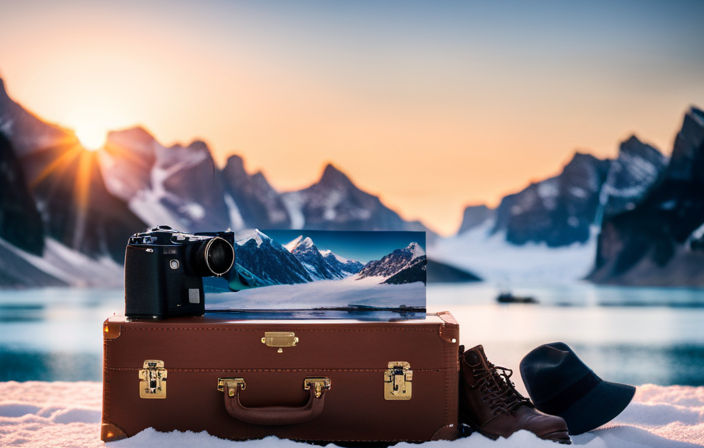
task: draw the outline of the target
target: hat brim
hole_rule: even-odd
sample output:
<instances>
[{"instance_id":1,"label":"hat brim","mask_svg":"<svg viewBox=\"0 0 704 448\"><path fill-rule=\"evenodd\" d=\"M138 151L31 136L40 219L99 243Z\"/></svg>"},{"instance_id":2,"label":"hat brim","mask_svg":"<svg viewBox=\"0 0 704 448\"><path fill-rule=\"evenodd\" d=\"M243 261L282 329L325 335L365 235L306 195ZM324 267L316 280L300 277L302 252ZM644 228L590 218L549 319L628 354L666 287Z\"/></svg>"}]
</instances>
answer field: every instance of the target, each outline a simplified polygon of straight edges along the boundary
<instances>
[{"instance_id":1,"label":"hat brim","mask_svg":"<svg viewBox=\"0 0 704 448\"><path fill-rule=\"evenodd\" d=\"M559 415L566 421L570 435L578 435L596 428L612 420L624 410L633 398L636 390L634 386L603 381L587 394Z\"/></svg>"}]
</instances>

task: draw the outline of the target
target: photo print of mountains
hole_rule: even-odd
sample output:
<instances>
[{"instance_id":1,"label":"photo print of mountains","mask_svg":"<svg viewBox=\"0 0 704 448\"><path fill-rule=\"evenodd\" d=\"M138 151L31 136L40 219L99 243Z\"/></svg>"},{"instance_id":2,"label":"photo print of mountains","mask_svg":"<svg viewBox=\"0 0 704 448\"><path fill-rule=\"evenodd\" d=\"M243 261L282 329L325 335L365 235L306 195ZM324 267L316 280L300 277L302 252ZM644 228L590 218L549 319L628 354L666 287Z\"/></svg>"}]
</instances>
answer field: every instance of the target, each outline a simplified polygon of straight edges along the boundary
<instances>
[{"instance_id":1,"label":"photo print of mountains","mask_svg":"<svg viewBox=\"0 0 704 448\"><path fill-rule=\"evenodd\" d=\"M322 231L276 230L266 231L253 230L236 233L236 266L225 278L205 278L206 306L208 310L266 310L289 311L293 310L344 311L347 317L350 311L384 311L383 316L408 317L410 313L423 318L426 308L426 270L425 233L409 231ZM341 313L328 313L327 316L340 317Z\"/></svg>"}]
</instances>

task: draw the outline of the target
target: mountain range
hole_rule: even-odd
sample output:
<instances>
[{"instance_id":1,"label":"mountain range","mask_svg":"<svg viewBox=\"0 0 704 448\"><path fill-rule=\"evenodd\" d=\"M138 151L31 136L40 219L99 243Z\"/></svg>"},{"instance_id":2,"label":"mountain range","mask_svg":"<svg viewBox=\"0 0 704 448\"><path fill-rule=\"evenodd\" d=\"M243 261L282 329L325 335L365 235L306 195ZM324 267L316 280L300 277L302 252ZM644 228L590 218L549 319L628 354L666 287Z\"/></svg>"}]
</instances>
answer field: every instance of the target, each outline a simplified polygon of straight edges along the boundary
<instances>
[{"instance_id":1,"label":"mountain range","mask_svg":"<svg viewBox=\"0 0 704 448\"><path fill-rule=\"evenodd\" d=\"M116 266L123 263L125 244L129 236L150 226L167 223L178 230L195 232L230 228L237 231L245 228L340 230L427 230L422 224L403 220L376 197L357 188L347 176L332 165L326 166L319 182L301 191L282 194L272 188L262 173L247 174L242 157L232 155L222 169L217 168L207 145L200 141L165 147L143 128L137 127L109 133L104 147L96 152L85 151L72 131L43 121L12 100L0 78L0 256L0 286L17 287L39 285L43 286L72 284L119 286L123 279L89 275L77 280L91 258L97 261L112 260ZM39 260L46 258L47 241L59 248L53 255L62 257L61 268L49 268Z\"/></svg>"},{"instance_id":2,"label":"mountain range","mask_svg":"<svg viewBox=\"0 0 704 448\"><path fill-rule=\"evenodd\" d=\"M600 160L588 154L577 153L559 175L530 185L518 193L507 195L495 211L481 204L465 208L460 235L488 227L485 236L487 240L498 234L508 242L518 247L529 244L543 244L548 247L563 248L596 240L590 271L584 273L587 279L596 283L635 286L704 286L704 163L704 112L692 106L685 115L682 126L676 137L671 157L666 157L654 147L632 136L620 144L617 159Z\"/></svg>"},{"instance_id":3,"label":"mountain range","mask_svg":"<svg viewBox=\"0 0 704 448\"><path fill-rule=\"evenodd\" d=\"M0 78L0 286L100 285L119 286L126 239L133 233L158 224L168 224L183 231L260 228L277 229L354 230L428 230L419 222L407 222L375 196L360 190L347 175L331 164L326 166L320 179L308 188L291 192L276 192L262 172L248 173L243 158L233 154L222 168L218 168L206 143L199 141L165 147L141 126L109 133L105 147L96 152L85 151L72 131L43 121L12 100ZM458 236L481 231L484 239L502 240L510 247L541 245L550 248L565 248L596 243L589 280L600 283L704 286L701 272L704 241L703 169L704 113L693 107L687 112L670 158L634 136L621 143L617 159L602 159L578 152L559 174L504 197L496 210L480 204L466 208ZM289 280L310 281L316 278L337 278L358 268L303 244L297 254L287 251L303 268L289 272ZM428 238L430 254L439 238L429 231ZM267 276L251 262L252 276ZM317 269L305 269L303 262Z\"/></svg>"}]
</instances>

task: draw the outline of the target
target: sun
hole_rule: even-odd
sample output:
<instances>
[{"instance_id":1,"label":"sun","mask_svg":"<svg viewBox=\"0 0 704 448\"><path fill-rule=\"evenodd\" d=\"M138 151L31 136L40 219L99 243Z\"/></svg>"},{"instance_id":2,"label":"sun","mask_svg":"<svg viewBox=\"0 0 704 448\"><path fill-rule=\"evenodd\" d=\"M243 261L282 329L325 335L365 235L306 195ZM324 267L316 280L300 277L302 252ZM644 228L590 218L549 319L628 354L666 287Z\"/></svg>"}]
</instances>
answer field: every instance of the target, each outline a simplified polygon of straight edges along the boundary
<instances>
[{"instance_id":1,"label":"sun","mask_svg":"<svg viewBox=\"0 0 704 448\"><path fill-rule=\"evenodd\" d=\"M106 142L106 138L107 132L101 129L93 128L83 128L81 129L77 129L75 133L81 144L84 148L90 151L96 151L104 146Z\"/></svg>"}]
</instances>

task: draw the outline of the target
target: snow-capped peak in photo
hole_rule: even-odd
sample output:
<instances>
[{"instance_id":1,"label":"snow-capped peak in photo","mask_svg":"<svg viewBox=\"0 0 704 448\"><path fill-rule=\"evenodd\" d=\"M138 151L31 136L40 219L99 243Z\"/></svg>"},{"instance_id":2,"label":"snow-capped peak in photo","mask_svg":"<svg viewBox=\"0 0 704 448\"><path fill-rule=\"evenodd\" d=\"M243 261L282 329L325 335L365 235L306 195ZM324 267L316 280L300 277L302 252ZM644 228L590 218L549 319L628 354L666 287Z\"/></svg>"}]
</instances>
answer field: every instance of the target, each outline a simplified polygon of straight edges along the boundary
<instances>
[{"instance_id":1,"label":"snow-capped peak in photo","mask_svg":"<svg viewBox=\"0 0 704 448\"><path fill-rule=\"evenodd\" d=\"M330 250L319 250L319 251L323 257L327 257L331 256L335 258L338 262L345 263L351 260L349 260L336 254L335 254Z\"/></svg>"},{"instance_id":2,"label":"snow-capped peak in photo","mask_svg":"<svg viewBox=\"0 0 704 448\"><path fill-rule=\"evenodd\" d=\"M413 260L426 254L425 252L418 243L414 242L412 242L406 249L410 250L412 255L411 260Z\"/></svg>"},{"instance_id":3,"label":"snow-capped peak in photo","mask_svg":"<svg viewBox=\"0 0 704 448\"><path fill-rule=\"evenodd\" d=\"M309 237L305 237L301 235L283 246L288 250L292 252L297 249L301 250L313 247L315 246L311 238Z\"/></svg>"},{"instance_id":4,"label":"snow-capped peak in photo","mask_svg":"<svg viewBox=\"0 0 704 448\"><path fill-rule=\"evenodd\" d=\"M249 240L254 240L259 248L264 241L271 241L271 238L257 229L249 229L236 233L236 244L241 246L247 243Z\"/></svg>"},{"instance_id":5,"label":"snow-capped peak in photo","mask_svg":"<svg viewBox=\"0 0 704 448\"><path fill-rule=\"evenodd\" d=\"M283 245L289 252L292 252L294 249L300 242L303 238L302 234L296 238L288 243Z\"/></svg>"}]
</instances>

